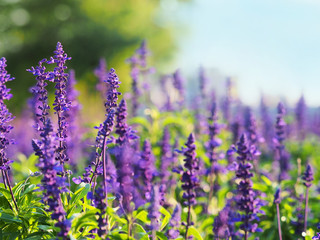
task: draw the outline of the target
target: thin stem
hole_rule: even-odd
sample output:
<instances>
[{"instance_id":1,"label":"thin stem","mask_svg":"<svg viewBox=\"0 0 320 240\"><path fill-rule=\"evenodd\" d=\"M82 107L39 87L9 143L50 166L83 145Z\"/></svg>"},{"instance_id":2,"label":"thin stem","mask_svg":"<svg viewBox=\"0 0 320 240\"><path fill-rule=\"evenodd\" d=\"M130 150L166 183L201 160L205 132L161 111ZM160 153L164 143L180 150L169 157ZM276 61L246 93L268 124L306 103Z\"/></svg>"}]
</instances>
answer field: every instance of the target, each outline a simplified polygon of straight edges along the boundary
<instances>
[{"instance_id":1,"label":"thin stem","mask_svg":"<svg viewBox=\"0 0 320 240\"><path fill-rule=\"evenodd\" d=\"M11 196L17 211L19 212L19 210L15 199L12 191L12 188L11 188L8 174L6 170L4 170L7 183L11 194Z\"/></svg>"},{"instance_id":2,"label":"thin stem","mask_svg":"<svg viewBox=\"0 0 320 240\"><path fill-rule=\"evenodd\" d=\"M304 231L306 234L307 226L307 221L308 205L308 198L309 192L309 188L308 186L306 190L305 201L305 210L304 225Z\"/></svg>"},{"instance_id":3,"label":"thin stem","mask_svg":"<svg viewBox=\"0 0 320 240\"><path fill-rule=\"evenodd\" d=\"M128 228L127 235L128 233L127 238L129 240L131 236L131 220L130 222L129 218L127 218Z\"/></svg>"},{"instance_id":4,"label":"thin stem","mask_svg":"<svg viewBox=\"0 0 320 240\"><path fill-rule=\"evenodd\" d=\"M248 238L248 233L246 229L245 231L245 240L249 239Z\"/></svg>"},{"instance_id":5,"label":"thin stem","mask_svg":"<svg viewBox=\"0 0 320 240\"><path fill-rule=\"evenodd\" d=\"M190 223L190 215L191 209L190 200L188 200L188 211L187 220L186 229L185 236L185 240L187 240L188 236L188 231Z\"/></svg>"},{"instance_id":6,"label":"thin stem","mask_svg":"<svg viewBox=\"0 0 320 240\"><path fill-rule=\"evenodd\" d=\"M7 186L4 173L4 170L0 170L2 171L3 182L6 189L7 189Z\"/></svg>"},{"instance_id":7,"label":"thin stem","mask_svg":"<svg viewBox=\"0 0 320 240\"><path fill-rule=\"evenodd\" d=\"M279 240L282 240L281 225L280 219L280 215L279 204L276 204L277 212L278 226Z\"/></svg>"}]
</instances>

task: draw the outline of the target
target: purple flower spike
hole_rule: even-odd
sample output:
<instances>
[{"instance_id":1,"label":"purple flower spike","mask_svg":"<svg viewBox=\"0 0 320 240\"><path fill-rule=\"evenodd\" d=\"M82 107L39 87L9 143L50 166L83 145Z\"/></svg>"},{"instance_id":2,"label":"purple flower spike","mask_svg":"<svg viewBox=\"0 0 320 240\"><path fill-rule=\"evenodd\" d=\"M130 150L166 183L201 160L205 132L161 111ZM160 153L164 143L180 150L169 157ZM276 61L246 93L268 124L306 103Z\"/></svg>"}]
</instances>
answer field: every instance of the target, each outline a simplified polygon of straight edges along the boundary
<instances>
[{"instance_id":1,"label":"purple flower spike","mask_svg":"<svg viewBox=\"0 0 320 240\"><path fill-rule=\"evenodd\" d=\"M168 186L169 186L174 183L170 182L171 173L171 169L173 164L172 160L172 153L170 143L169 144L170 138L170 134L168 128L165 128L164 131L162 141L160 144L161 148L161 156L160 171L161 185L159 189L160 189L160 196L161 200L160 201L161 205L165 205L165 196L167 192Z\"/></svg>"},{"instance_id":2,"label":"purple flower spike","mask_svg":"<svg viewBox=\"0 0 320 240\"><path fill-rule=\"evenodd\" d=\"M153 178L155 170L154 162L154 158L152 154L151 144L148 140L144 140L143 148L141 154L141 158L139 163L139 167L141 172L142 188L142 192L146 200L150 200L151 197L152 183Z\"/></svg>"},{"instance_id":3,"label":"purple flower spike","mask_svg":"<svg viewBox=\"0 0 320 240\"><path fill-rule=\"evenodd\" d=\"M111 108L113 108L117 107L118 96L122 94L118 91L118 90L120 82L118 77L116 73L115 74L115 69L111 68L109 72L108 73L106 81L105 81L108 85L107 101L105 103L106 112L108 113L109 112Z\"/></svg>"},{"instance_id":4,"label":"purple flower spike","mask_svg":"<svg viewBox=\"0 0 320 240\"><path fill-rule=\"evenodd\" d=\"M129 145L128 143L124 143L119 149L119 152L116 157L117 159L116 165L117 169L117 180L119 184L118 195L120 196L119 198L118 196L121 207L121 211L122 210L124 214L130 214L133 210L132 204L134 188L133 185L133 178L134 174L132 166L131 161L132 156L134 155L133 150Z\"/></svg>"},{"instance_id":5,"label":"purple flower spike","mask_svg":"<svg viewBox=\"0 0 320 240\"><path fill-rule=\"evenodd\" d=\"M276 134L276 138L274 139L276 151L276 155L275 159L279 161L280 167L279 179L277 180L281 181L285 179L288 179L289 177L288 173L290 165L289 163L290 159L290 154L285 150L284 141L285 140L287 124L284 120L285 110L284 105L280 102L278 105L278 113L275 126L276 130L275 132Z\"/></svg>"},{"instance_id":6,"label":"purple flower spike","mask_svg":"<svg viewBox=\"0 0 320 240\"><path fill-rule=\"evenodd\" d=\"M305 133L306 123L306 115L307 107L304 98L304 96L302 95L298 102L296 106L295 112L296 120L298 135L298 136L300 140L304 140L306 132Z\"/></svg>"},{"instance_id":7,"label":"purple flower spike","mask_svg":"<svg viewBox=\"0 0 320 240\"><path fill-rule=\"evenodd\" d=\"M172 216L169 223L170 228L167 233L168 240L169 239L176 239L179 237L180 233L179 228L181 224L181 207L179 203L178 202L172 214Z\"/></svg>"},{"instance_id":8,"label":"purple flower spike","mask_svg":"<svg viewBox=\"0 0 320 240\"><path fill-rule=\"evenodd\" d=\"M184 104L185 99L185 94L184 92L185 90L183 85L185 81L179 69L175 71L173 75L173 85L178 92L179 94L179 102L178 102L180 106Z\"/></svg>"},{"instance_id":9,"label":"purple flower spike","mask_svg":"<svg viewBox=\"0 0 320 240\"><path fill-rule=\"evenodd\" d=\"M98 216L98 230L97 232L99 237L100 237L104 238L106 234L106 228L107 222L105 217L106 209L107 206L105 202L105 191L101 188L97 188L95 191L94 197L93 198L95 207L100 210L97 214Z\"/></svg>"},{"instance_id":10,"label":"purple flower spike","mask_svg":"<svg viewBox=\"0 0 320 240\"><path fill-rule=\"evenodd\" d=\"M238 178L239 182L237 186L238 197L237 200L238 209L242 212L240 215L240 220L242 223L239 228L245 232L245 240L248 236L248 233L253 232L262 231L256 226L258 226L257 222L259 221L257 214L263 212L260 210L261 202L257 197L257 193L251 188L253 184L251 178L253 177L253 173L251 173L252 166L250 162L253 160L247 137L244 133L240 138L236 149L238 156L237 158L238 164L236 171L236 177Z\"/></svg>"},{"instance_id":11,"label":"purple flower spike","mask_svg":"<svg viewBox=\"0 0 320 240\"><path fill-rule=\"evenodd\" d=\"M151 204L149 208L149 211L148 216L151 221L151 229L154 233L154 231L158 231L160 227L160 219L161 213L159 212L160 208L159 188L158 186L154 186L152 189L151 200Z\"/></svg>"},{"instance_id":12,"label":"purple flower spike","mask_svg":"<svg viewBox=\"0 0 320 240\"><path fill-rule=\"evenodd\" d=\"M281 192L279 187L276 191L275 195L274 196L274 203L276 204L280 204L281 203L280 192Z\"/></svg>"},{"instance_id":13,"label":"purple flower spike","mask_svg":"<svg viewBox=\"0 0 320 240\"><path fill-rule=\"evenodd\" d=\"M96 86L96 89L100 92L103 99L104 99L107 93L108 89L108 88L105 83L107 79L107 64L105 59L101 58L99 62L99 65L94 71L95 76L97 77L99 81Z\"/></svg>"},{"instance_id":14,"label":"purple flower spike","mask_svg":"<svg viewBox=\"0 0 320 240\"><path fill-rule=\"evenodd\" d=\"M116 134L118 134L118 137L115 142L121 145L128 140L132 140L137 139L137 136L136 136L134 131L128 126L127 121L127 114L128 116L127 109L127 105L125 100L123 99L122 99L117 110L116 115L116 127L115 125L116 130Z\"/></svg>"},{"instance_id":15,"label":"purple flower spike","mask_svg":"<svg viewBox=\"0 0 320 240\"><path fill-rule=\"evenodd\" d=\"M221 210L216 218L215 216L213 227L213 231L215 238L222 239L229 239L227 238L231 237L229 227L229 217L230 211L229 207L226 206L222 211Z\"/></svg>"},{"instance_id":16,"label":"purple flower spike","mask_svg":"<svg viewBox=\"0 0 320 240\"><path fill-rule=\"evenodd\" d=\"M303 174L302 178L305 182L304 181L304 185L308 188L312 186L312 181L314 180L312 167L310 166L312 165L308 164L305 173L304 171L304 176Z\"/></svg>"},{"instance_id":17,"label":"purple flower spike","mask_svg":"<svg viewBox=\"0 0 320 240\"><path fill-rule=\"evenodd\" d=\"M47 63L50 64L56 63L56 67L55 67L52 75L52 79L48 79L55 83L55 99L53 105L53 109L55 110L55 114L57 114L58 122L57 137L59 140L59 145L56 149L57 156L55 157L59 160L61 165L63 166L65 161L66 162L70 160L66 153L67 145L66 143L67 135L68 122L66 121L65 112L69 111L71 103L67 99L66 91L67 83L69 75L64 71L68 68L65 65L67 60L72 59L64 52L63 47L60 42L58 42L56 48L54 57L51 57Z\"/></svg>"},{"instance_id":18,"label":"purple flower spike","mask_svg":"<svg viewBox=\"0 0 320 240\"><path fill-rule=\"evenodd\" d=\"M69 124L67 131L67 135L68 135L66 144L68 147L67 154L70 159L70 163L74 166L76 165L77 161L82 155L81 142L81 130L79 124L79 114L81 107L80 102L79 104L78 98L79 92L75 88L76 81L75 74L75 70L70 70L69 80L68 80L66 89L67 101L71 103L70 106L70 110L64 113L66 120Z\"/></svg>"},{"instance_id":19,"label":"purple flower spike","mask_svg":"<svg viewBox=\"0 0 320 240\"><path fill-rule=\"evenodd\" d=\"M188 207L188 211L187 222L185 223L186 229L185 235L185 239L187 239L188 229L192 224L190 217L191 206L195 205L197 203L196 198L196 191L195 191L199 186L198 171L199 173L199 160L196 156L196 151L195 153L196 148L194 135L191 133L188 138L188 142L184 145L187 147L182 149L182 152L185 157L184 162L184 170L182 174L181 180L182 184L182 188L185 192L183 194L183 198L187 200L183 203Z\"/></svg>"},{"instance_id":20,"label":"purple flower spike","mask_svg":"<svg viewBox=\"0 0 320 240\"><path fill-rule=\"evenodd\" d=\"M4 100L8 100L12 98L12 94L10 94L10 89L6 87L6 83L15 79L11 77L7 72L5 68L6 68L6 59L1 57L0 62L0 160L0 168L3 170L8 170L10 169L9 165L12 161L9 160L6 156L5 150L13 141L9 139L8 140L8 135L11 131L14 128L8 123L11 122L14 118L12 115L9 111L5 103L4 104Z\"/></svg>"}]
</instances>

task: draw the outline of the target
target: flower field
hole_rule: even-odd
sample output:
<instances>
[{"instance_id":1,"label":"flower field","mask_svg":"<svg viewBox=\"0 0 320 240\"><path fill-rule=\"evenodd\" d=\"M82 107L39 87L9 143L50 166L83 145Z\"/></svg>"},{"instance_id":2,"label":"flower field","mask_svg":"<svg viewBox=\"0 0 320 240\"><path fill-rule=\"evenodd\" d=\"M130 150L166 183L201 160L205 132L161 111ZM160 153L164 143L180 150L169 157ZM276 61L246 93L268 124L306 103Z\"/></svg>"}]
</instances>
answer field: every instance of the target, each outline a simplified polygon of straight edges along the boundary
<instances>
[{"instance_id":1,"label":"flower field","mask_svg":"<svg viewBox=\"0 0 320 240\"><path fill-rule=\"evenodd\" d=\"M58 42L52 57L40 60L37 65L26 70L35 78L32 95L23 114L15 120L6 104L14 95L5 84L10 81L20 81L10 76L6 69L8 63L4 57L0 59L0 162L1 175L0 192L0 239L139 239L143 240L190 239L198 240L273 239L320 239L317 227L320 214L320 188L318 184L320 164L320 116L318 111L307 106L302 95L293 109L281 102L275 107L268 107L266 99L262 98L259 109L250 108L232 95L233 85L231 79L226 80L224 92L218 94L207 87L209 80L203 68L199 71L197 89L192 89L196 95L190 105L187 96L186 81L180 71L160 77L161 102L153 103L150 79L155 83L154 69L148 65L148 51L145 40L127 61L131 68L131 92L126 94L120 92L121 80L117 75L117 69L108 69L103 59L94 71L97 78L96 93L102 96L103 101L97 103L105 113L105 120L93 128L96 118L89 122L82 122L81 115L81 105L78 100L79 94L75 89L76 79L74 71L67 68L68 62L73 60L64 51L62 44Z\"/></svg>"}]
</instances>

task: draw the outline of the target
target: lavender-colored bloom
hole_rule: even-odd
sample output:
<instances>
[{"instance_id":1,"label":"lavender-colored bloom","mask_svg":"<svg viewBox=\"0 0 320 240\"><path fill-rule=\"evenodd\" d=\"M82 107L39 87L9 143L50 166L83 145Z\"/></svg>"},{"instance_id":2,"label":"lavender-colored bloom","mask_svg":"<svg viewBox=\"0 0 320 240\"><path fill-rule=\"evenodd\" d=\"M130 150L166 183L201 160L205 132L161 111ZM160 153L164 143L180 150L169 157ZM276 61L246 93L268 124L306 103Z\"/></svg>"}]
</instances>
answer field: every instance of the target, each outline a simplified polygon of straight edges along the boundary
<instances>
[{"instance_id":1,"label":"lavender-colored bloom","mask_svg":"<svg viewBox=\"0 0 320 240\"><path fill-rule=\"evenodd\" d=\"M312 240L320 240L320 232L318 232L315 234L316 235L312 237ZM319 222L317 228L320 229L320 225Z\"/></svg>"},{"instance_id":2,"label":"lavender-colored bloom","mask_svg":"<svg viewBox=\"0 0 320 240\"><path fill-rule=\"evenodd\" d=\"M268 111L267 105L265 103L264 98L261 98L260 107L260 111L262 126L262 134L264 138L266 143L270 146L272 145L272 139L274 135L273 128L273 124L270 115Z\"/></svg>"},{"instance_id":3,"label":"lavender-colored bloom","mask_svg":"<svg viewBox=\"0 0 320 240\"><path fill-rule=\"evenodd\" d=\"M220 239L228 239L231 235L230 236L229 224L230 220L229 215L230 210L228 206L227 206L222 210L220 211L217 217L216 216L214 220L213 229L214 237Z\"/></svg>"},{"instance_id":4,"label":"lavender-colored bloom","mask_svg":"<svg viewBox=\"0 0 320 240\"><path fill-rule=\"evenodd\" d=\"M79 94L77 90L75 90L76 79L75 78L75 71L71 69L69 76L69 80L68 80L66 88L67 102L70 102L70 109L64 113L64 116L69 125L67 131L67 140L66 145L69 147L66 151L72 165L75 166L78 159L82 156L81 135L81 130L79 124L79 113L81 106L78 100L78 96Z\"/></svg>"},{"instance_id":5,"label":"lavender-colored bloom","mask_svg":"<svg viewBox=\"0 0 320 240\"><path fill-rule=\"evenodd\" d=\"M117 107L118 96L122 94L118 91L118 90L120 82L118 77L116 73L115 74L115 69L111 68L109 72L108 73L106 81L105 81L108 85L107 99L105 103L105 106L107 114L111 109Z\"/></svg>"},{"instance_id":6,"label":"lavender-colored bloom","mask_svg":"<svg viewBox=\"0 0 320 240\"><path fill-rule=\"evenodd\" d=\"M121 145L128 140L133 140L137 138L138 137L134 134L135 132L128 126L127 121L127 105L125 100L123 99L122 99L117 110L116 115L116 127L115 125L116 130L115 133L118 134L118 138L116 139L116 143Z\"/></svg>"},{"instance_id":7,"label":"lavender-colored bloom","mask_svg":"<svg viewBox=\"0 0 320 240\"><path fill-rule=\"evenodd\" d=\"M11 131L14 128L9 124L14 118L10 112L9 111L5 103L4 104L4 100L8 100L11 99L12 95L10 92L10 89L6 87L6 83L13 80L15 78L13 78L7 73L6 68L6 59L1 57L0 62L0 169L3 170L8 170L10 169L9 165L12 161L9 160L6 156L5 150L13 140L8 139L8 135Z\"/></svg>"},{"instance_id":8,"label":"lavender-colored bloom","mask_svg":"<svg viewBox=\"0 0 320 240\"><path fill-rule=\"evenodd\" d=\"M235 144L239 140L241 127L240 118L238 115L233 122L231 124L230 129L231 127L232 137L232 143Z\"/></svg>"},{"instance_id":9,"label":"lavender-colored bloom","mask_svg":"<svg viewBox=\"0 0 320 240\"><path fill-rule=\"evenodd\" d=\"M227 78L226 83L226 96L223 98L222 103L222 108L223 116L227 123L231 122L230 121L231 106L232 98L231 92L232 88L232 83L230 78Z\"/></svg>"},{"instance_id":10,"label":"lavender-colored bloom","mask_svg":"<svg viewBox=\"0 0 320 240\"><path fill-rule=\"evenodd\" d=\"M108 90L108 86L105 83L107 79L107 64L105 59L103 58L101 58L99 62L99 66L94 70L94 74L95 74L99 81L96 86L96 89L100 92L103 99L104 99L106 95Z\"/></svg>"},{"instance_id":11,"label":"lavender-colored bloom","mask_svg":"<svg viewBox=\"0 0 320 240\"><path fill-rule=\"evenodd\" d=\"M196 148L194 135L191 133L188 138L186 145L185 143L186 148L183 148L181 152L182 152L185 157L184 162L184 168L181 179L182 185L182 189L184 190L183 197L186 201L184 203L188 208L187 222L184 224L186 227L185 236L186 240L188 236L188 228L193 224L190 217L191 207L197 203L196 198L196 190L199 186L199 180L198 176L199 168L199 160L196 156Z\"/></svg>"},{"instance_id":12,"label":"lavender-colored bloom","mask_svg":"<svg viewBox=\"0 0 320 240\"><path fill-rule=\"evenodd\" d=\"M142 184L141 189L145 199L150 201L151 195L152 186L152 182L154 175L155 169L154 162L154 158L152 154L151 143L147 140L145 140L143 146L139 163L140 177L141 175Z\"/></svg>"},{"instance_id":13,"label":"lavender-colored bloom","mask_svg":"<svg viewBox=\"0 0 320 240\"><path fill-rule=\"evenodd\" d=\"M98 216L98 221L97 219L98 225L98 230L97 232L98 236L104 238L106 234L106 228L107 222L105 217L106 209L107 206L105 202L105 191L101 188L97 188L93 197L93 202L95 207L100 210L97 214Z\"/></svg>"},{"instance_id":14,"label":"lavender-colored bloom","mask_svg":"<svg viewBox=\"0 0 320 240\"><path fill-rule=\"evenodd\" d=\"M65 71L66 67L65 65L67 60L72 59L64 52L63 47L60 42L58 42L56 48L54 57L51 57L49 61L46 62L49 64L55 63L57 65L54 69L51 81L55 82L55 99L53 105L53 109L55 110L55 114L57 114L58 122L57 137L59 140L59 146L56 148L57 160L59 160L61 165L70 160L66 153L67 147L66 141L67 135L68 122L66 121L65 112L69 111L70 105L71 103L67 101L66 88L69 75Z\"/></svg>"},{"instance_id":15,"label":"lavender-colored bloom","mask_svg":"<svg viewBox=\"0 0 320 240\"><path fill-rule=\"evenodd\" d=\"M35 86L31 88L31 92L33 93L32 105L33 113L34 113L35 129L41 134L45 125L46 124L50 108L48 104L48 93L46 89L47 84L48 85L46 81L52 79L52 73L50 72L46 72L46 68L47 67L43 66L43 63L47 62L47 59L42 59L35 68L31 66L31 69L27 69L27 71L32 73L36 78L37 82Z\"/></svg>"},{"instance_id":16,"label":"lavender-colored bloom","mask_svg":"<svg viewBox=\"0 0 320 240\"><path fill-rule=\"evenodd\" d=\"M159 173L161 180L161 184L159 189L160 191L160 196L161 200L160 201L161 205L164 205L165 201L165 195L167 192L167 186L171 186L170 180L171 174L170 168L172 168L172 153L170 143L169 144L170 138L170 134L168 128L165 128L162 140L160 144L161 148L161 152L160 157L161 155L160 162L160 173Z\"/></svg>"},{"instance_id":17,"label":"lavender-colored bloom","mask_svg":"<svg viewBox=\"0 0 320 240\"><path fill-rule=\"evenodd\" d=\"M197 176L197 174L199 170L199 160L196 156L196 151L195 153L196 148L194 135L190 133L187 143L185 144L186 148L183 149L183 155L185 156L184 163L184 167L185 169L182 175L182 189L185 190L185 191L182 197L186 199L185 205L190 206L196 204L196 195L195 190L199 185L199 180Z\"/></svg>"},{"instance_id":18,"label":"lavender-colored bloom","mask_svg":"<svg viewBox=\"0 0 320 240\"><path fill-rule=\"evenodd\" d=\"M146 59L150 52L149 51L147 48L147 44L146 40L143 40L140 46L141 47L136 50L136 53L139 57L139 59L141 67L145 68L147 66Z\"/></svg>"},{"instance_id":19,"label":"lavender-colored bloom","mask_svg":"<svg viewBox=\"0 0 320 240\"><path fill-rule=\"evenodd\" d=\"M307 107L304 98L304 96L302 95L298 102L296 106L295 112L296 120L298 135L300 140L303 140L305 137L306 131L305 133L306 123L306 115Z\"/></svg>"},{"instance_id":20,"label":"lavender-colored bloom","mask_svg":"<svg viewBox=\"0 0 320 240\"><path fill-rule=\"evenodd\" d=\"M150 226L152 231L158 231L160 227L160 219L161 213L159 212L160 208L161 204L160 206L159 188L158 186L153 186L152 189L151 199L150 200L151 204L148 210L148 217L151 221L151 226Z\"/></svg>"},{"instance_id":21,"label":"lavender-colored bloom","mask_svg":"<svg viewBox=\"0 0 320 240\"><path fill-rule=\"evenodd\" d=\"M182 75L179 69L173 73L173 85L178 92L179 94L179 100L178 102L180 106L183 106L185 99L185 90L183 85L185 81L185 80Z\"/></svg>"},{"instance_id":22,"label":"lavender-colored bloom","mask_svg":"<svg viewBox=\"0 0 320 240\"><path fill-rule=\"evenodd\" d=\"M55 159L55 139L53 135L53 130L51 122L49 118L48 118L41 134L41 140L33 140L32 144L36 155L39 157L39 162L37 165L39 168L43 175L41 188L43 192L42 201L49 206L49 211L52 212L51 217L53 220L57 220L56 226L60 228L60 232L61 233L57 234L65 239L71 226L69 221L65 217L66 214L63 208L60 196L61 193L66 191L65 177L59 177L57 173L61 171L59 164Z\"/></svg>"},{"instance_id":23,"label":"lavender-colored bloom","mask_svg":"<svg viewBox=\"0 0 320 240\"><path fill-rule=\"evenodd\" d=\"M168 240L169 239L176 239L179 237L180 233L179 228L181 224L181 207L179 203L178 202L172 214L169 224L170 228L167 233Z\"/></svg>"},{"instance_id":24,"label":"lavender-colored bloom","mask_svg":"<svg viewBox=\"0 0 320 240\"><path fill-rule=\"evenodd\" d=\"M209 158L210 162L212 165L217 162L218 158L218 153L217 155L216 148L220 146L221 146L222 142L217 136L220 132L221 128L221 125L216 121L218 120L217 109L216 103L213 103L212 108L211 115L209 118L208 129L209 135L209 139L207 143L206 144L207 155Z\"/></svg>"},{"instance_id":25,"label":"lavender-colored bloom","mask_svg":"<svg viewBox=\"0 0 320 240\"><path fill-rule=\"evenodd\" d=\"M131 64L131 70L130 74L132 79L132 87L131 85L132 91L132 96L131 100L132 104L132 115L136 117L138 109L139 108L139 104L138 99L141 94L140 90L139 89L139 77L141 73L142 69L140 68L146 68L146 56L147 56L149 52L146 47L146 41L143 41L140 48L136 50L136 53L126 61Z\"/></svg>"},{"instance_id":26,"label":"lavender-colored bloom","mask_svg":"<svg viewBox=\"0 0 320 240\"><path fill-rule=\"evenodd\" d=\"M254 175L250 171L252 168L252 164L248 161L252 161L252 156L250 148L252 147L252 144L249 148L248 140L245 134L243 134L238 142L236 150L238 154L237 160L238 164L236 171L236 177L238 178L239 182L237 186L238 196L237 201L238 209L242 212L240 215L240 220L242 223L239 228L245 232L245 239L247 239L248 233L253 232L262 231L258 227L257 223L259 220L258 213L262 213L260 209L261 203L257 196L256 192L252 188L253 183L251 179Z\"/></svg>"},{"instance_id":27,"label":"lavender-colored bloom","mask_svg":"<svg viewBox=\"0 0 320 240\"><path fill-rule=\"evenodd\" d=\"M274 196L274 203L276 204L280 204L281 202L280 193L280 189L279 187L276 191L275 195Z\"/></svg>"},{"instance_id":28,"label":"lavender-colored bloom","mask_svg":"<svg viewBox=\"0 0 320 240\"><path fill-rule=\"evenodd\" d=\"M246 107L244 113L244 125L248 139L251 144L257 144L258 137L257 136L257 129L256 120L250 107Z\"/></svg>"},{"instance_id":29,"label":"lavender-colored bloom","mask_svg":"<svg viewBox=\"0 0 320 240\"><path fill-rule=\"evenodd\" d=\"M298 206L295 210L295 212L296 220L292 220L291 223L294 227L295 231L295 234L301 236L301 235L304 230L304 212L303 205L304 197L301 193L301 195L297 197L296 196L294 197Z\"/></svg>"},{"instance_id":30,"label":"lavender-colored bloom","mask_svg":"<svg viewBox=\"0 0 320 240\"><path fill-rule=\"evenodd\" d=\"M118 194L120 197L119 196L119 201L121 206L121 210L123 210L125 215L126 214L130 214L133 210L131 203L132 203L133 197L134 188L133 185L133 178L134 174L131 163L132 158L133 154L133 150L126 141L119 149L119 151L116 157L117 159L116 163L117 171L117 176L118 176L117 180L119 184Z\"/></svg>"},{"instance_id":31,"label":"lavender-colored bloom","mask_svg":"<svg viewBox=\"0 0 320 240\"><path fill-rule=\"evenodd\" d=\"M165 76L161 76L160 81L160 86L162 93L163 96L166 96L162 98L165 99L165 102L161 109L161 110L166 111L173 111L172 100L170 96L169 92L166 87L167 85L167 83L170 78L170 76L168 75L163 75Z\"/></svg>"},{"instance_id":32,"label":"lavender-colored bloom","mask_svg":"<svg viewBox=\"0 0 320 240\"><path fill-rule=\"evenodd\" d=\"M205 71L203 67L201 67L199 71L199 84L200 92L203 102L206 98L206 90L205 90L207 86L208 80L207 76L206 75Z\"/></svg>"},{"instance_id":33,"label":"lavender-colored bloom","mask_svg":"<svg viewBox=\"0 0 320 240\"><path fill-rule=\"evenodd\" d=\"M290 178L288 174L290 155L285 149L284 142L286 134L286 123L284 120L285 110L284 105L280 102L278 105L278 113L275 126L276 130L275 132L276 134L276 138L274 139L276 151L276 159L279 161L280 165L279 181Z\"/></svg>"},{"instance_id":34,"label":"lavender-colored bloom","mask_svg":"<svg viewBox=\"0 0 320 240\"><path fill-rule=\"evenodd\" d=\"M308 188L312 186L312 181L314 180L312 167L310 166L312 165L308 164L305 173L304 171L304 176L303 174L302 178L304 181L304 185Z\"/></svg>"}]
</instances>

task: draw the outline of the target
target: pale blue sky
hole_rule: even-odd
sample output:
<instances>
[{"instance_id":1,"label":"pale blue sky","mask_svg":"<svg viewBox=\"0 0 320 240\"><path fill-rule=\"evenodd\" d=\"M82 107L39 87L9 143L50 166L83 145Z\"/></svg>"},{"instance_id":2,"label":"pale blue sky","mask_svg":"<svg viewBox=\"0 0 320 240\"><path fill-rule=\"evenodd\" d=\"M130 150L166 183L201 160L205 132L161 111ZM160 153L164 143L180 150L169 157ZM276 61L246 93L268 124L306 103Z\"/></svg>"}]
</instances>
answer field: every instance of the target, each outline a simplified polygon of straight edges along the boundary
<instances>
[{"instance_id":1,"label":"pale blue sky","mask_svg":"<svg viewBox=\"0 0 320 240\"><path fill-rule=\"evenodd\" d=\"M304 0L194 0L190 3L176 4L174 0L167 0L164 6L173 23L186 26L188 31L181 35L179 39L179 54L176 62L185 72L196 71L200 65L210 69L215 68L223 74L236 77L240 97L245 103L254 104L258 102L261 92L277 97L286 96L291 104L297 101L299 97L303 93L308 104L314 106L320 106L320 1Z\"/></svg>"}]
</instances>

